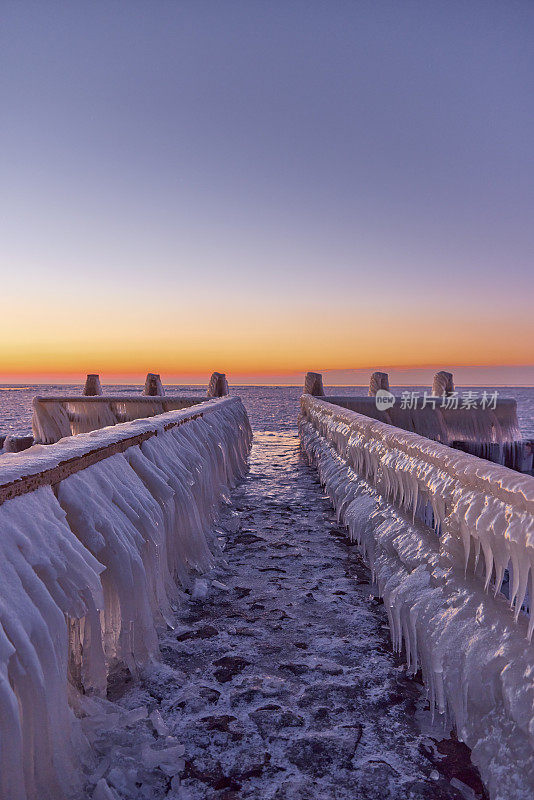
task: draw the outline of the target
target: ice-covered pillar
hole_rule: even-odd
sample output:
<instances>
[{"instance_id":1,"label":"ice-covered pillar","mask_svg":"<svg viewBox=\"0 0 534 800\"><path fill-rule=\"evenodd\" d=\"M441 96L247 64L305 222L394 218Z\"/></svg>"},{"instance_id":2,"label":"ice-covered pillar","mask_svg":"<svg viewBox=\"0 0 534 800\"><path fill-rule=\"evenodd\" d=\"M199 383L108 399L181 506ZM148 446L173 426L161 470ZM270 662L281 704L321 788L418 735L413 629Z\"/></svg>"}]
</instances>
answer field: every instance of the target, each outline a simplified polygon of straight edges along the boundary
<instances>
[{"instance_id":1,"label":"ice-covered pillar","mask_svg":"<svg viewBox=\"0 0 534 800\"><path fill-rule=\"evenodd\" d=\"M150 396L163 396L165 392L162 385L161 379L159 374L148 373L146 378L145 385L143 392L143 395Z\"/></svg>"},{"instance_id":2,"label":"ice-covered pillar","mask_svg":"<svg viewBox=\"0 0 534 800\"><path fill-rule=\"evenodd\" d=\"M211 398L225 396L229 394L229 388L225 373L212 372L208 386L207 396Z\"/></svg>"},{"instance_id":3,"label":"ice-covered pillar","mask_svg":"<svg viewBox=\"0 0 534 800\"><path fill-rule=\"evenodd\" d=\"M389 391L389 378L388 373L377 371L371 375L369 389L369 396L376 396L378 390L382 390Z\"/></svg>"},{"instance_id":4,"label":"ice-covered pillar","mask_svg":"<svg viewBox=\"0 0 534 800\"><path fill-rule=\"evenodd\" d=\"M86 380L83 392L83 396L98 396L103 394L102 388L98 374L87 374Z\"/></svg>"},{"instance_id":5,"label":"ice-covered pillar","mask_svg":"<svg viewBox=\"0 0 534 800\"><path fill-rule=\"evenodd\" d=\"M325 394L322 381L322 374L312 372L308 372L305 377L304 393L310 394L314 396L324 396Z\"/></svg>"},{"instance_id":6,"label":"ice-covered pillar","mask_svg":"<svg viewBox=\"0 0 534 800\"><path fill-rule=\"evenodd\" d=\"M24 436L20 436L8 434L5 438L3 442L4 451L7 453L17 453L26 450L34 444L34 438L32 435Z\"/></svg>"},{"instance_id":7,"label":"ice-covered pillar","mask_svg":"<svg viewBox=\"0 0 534 800\"><path fill-rule=\"evenodd\" d=\"M446 371L438 371L434 377L432 391L432 395L438 397L446 395L449 396L454 393L454 389L453 374Z\"/></svg>"}]
</instances>

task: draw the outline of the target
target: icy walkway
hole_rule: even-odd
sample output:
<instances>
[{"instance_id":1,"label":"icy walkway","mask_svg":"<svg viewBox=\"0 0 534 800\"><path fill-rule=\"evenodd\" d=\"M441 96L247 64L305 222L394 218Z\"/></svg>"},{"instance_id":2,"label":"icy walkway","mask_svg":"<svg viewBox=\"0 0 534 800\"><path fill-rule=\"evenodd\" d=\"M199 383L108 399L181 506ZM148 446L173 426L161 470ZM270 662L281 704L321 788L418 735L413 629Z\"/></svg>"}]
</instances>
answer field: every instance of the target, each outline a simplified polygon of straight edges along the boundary
<instances>
[{"instance_id":1,"label":"icy walkway","mask_svg":"<svg viewBox=\"0 0 534 800\"><path fill-rule=\"evenodd\" d=\"M235 800L243 798L287 800L353 800L481 798L484 794L466 748L431 731L420 685L406 678L401 662L391 652L384 608L370 595L369 573L339 528L314 474L299 455L297 438L291 433L256 433L249 477L235 492L221 523L227 530L225 552L228 568L216 570L206 598L188 601L179 612L177 629L162 639L163 665L145 677L140 686L123 694L120 703L130 708L146 705L152 714L151 737L170 735L185 747L180 776L157 769L144 781L140 771L134 789L120 792L120 797ZM101 748L111 750L116 773L107 779L118 788L130 758L124 742L113 752L113 743L105 736ZM132 742L141 733L132 728Z\"/></svg>"}]
</instances>

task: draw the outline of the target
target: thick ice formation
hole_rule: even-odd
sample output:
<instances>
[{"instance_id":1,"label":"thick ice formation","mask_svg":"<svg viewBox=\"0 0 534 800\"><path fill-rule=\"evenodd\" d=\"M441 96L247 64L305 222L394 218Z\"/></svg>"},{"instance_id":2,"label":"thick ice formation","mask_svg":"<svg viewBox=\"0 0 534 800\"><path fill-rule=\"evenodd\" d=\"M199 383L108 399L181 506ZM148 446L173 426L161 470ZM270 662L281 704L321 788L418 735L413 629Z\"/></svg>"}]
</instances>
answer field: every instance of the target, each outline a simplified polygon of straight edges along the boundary
<instances>
[{"instance_id":1,"label":"thick ice formation","mask_svg":"<svg viewBox=\"0 0 534 800\"><path fill-rule=\"evenodd\" d=\"M73 472L54 486L44 485L0 504L2 579L0 583L0 795L3 800L59 800L74 795L79 777L80 760L88 749L67 700L77 692L104 693L108 669L118 660L134 671L158 654L156 627L170 618L169 607L180 589L211 564L213 548L211 527L221 499L244 472L251 434L245 410L237 397L208 402L190 411L178 411L70 439L50 447L34 446L24 453L4 455L0 471L0 492L28 479L38 485L39 477L68 467Z\"/></svg>"},{"instance_id":2,"label":"thick ice formation","mask_svg":"<svg viewBox=\"0 0 534 800\"><path fill-rule=\"evenodd\" d=\"M109 396L83 397L36 397L33 401L32 429L36 442L46 444L54 443L65 437L97 430L109 426L142 418L150 417L170 411L186 408L203 401L203 398L183 396L179 397L169 397L137 395L113 397Z\"/></svg>"},{"instance_id":3,"label":"thick ice formation","mask_svg":"<svg viewBox=\"0 0 534 800\"><path fill-rule=\"evenodd\" d=\"M15 498L0 506L2 580L0 586L0 696L1 700L0 727L0 796L5 799L54 798L69 795L76 786L73 716L67 702L68 628L65 621L66 615L72 618L82 617L102 602L99 574L103 568L73 535L66 522L65 516L50 487L43 487L25 496Z\"/></svg>"},{"instance_id":4,"label":"thick ice formation","mask_svg":"<svg viewBox=\"0 0 534 800\"><path fill-rule=\"evenodd\" d=\"M534 567L534 479L304 394L300 430L302 445L311 462L315 463L338 514L364 553L388 612L393 642L398 651L403 645L410 672L421 668L432 706L453 718L460 738L468 744L493 798L521 800L534 796L534 647L530 642L534 625L534 616L528 617L528 584L532 595Z\"/></svg>"}]
</instances>

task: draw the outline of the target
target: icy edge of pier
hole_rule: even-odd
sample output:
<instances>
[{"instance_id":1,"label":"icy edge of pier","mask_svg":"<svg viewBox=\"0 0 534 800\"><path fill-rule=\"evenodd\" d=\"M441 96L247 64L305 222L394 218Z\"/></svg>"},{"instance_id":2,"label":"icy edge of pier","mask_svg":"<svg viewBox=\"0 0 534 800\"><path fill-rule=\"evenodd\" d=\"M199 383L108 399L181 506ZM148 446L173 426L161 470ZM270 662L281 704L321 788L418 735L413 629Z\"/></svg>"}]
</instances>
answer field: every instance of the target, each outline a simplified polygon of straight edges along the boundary
<instances>
[{"instance_id":1,"label":"icy edge of pier","mask_svg":"<svg viewBox=\"0 0 534 800\"><path fill-rule=\"evenodd\" d=\"M388 613L394 647L404 649L410 673L421 669L432 707L452 717L460 737L469 747L493 798L529 799L534 791L534 648L530 641L533 620L520 610L528 603L527 585L534 561L534 479L332 405L317 398L303 397L300 432L303 449L316 467L340 518L364 553ZM509 573L509 586L502 586L506 568Z\"/></svg>"},{"instance_id":2,"label":"icy edge of pier","mask_svg":"<svg viewBox=\"0 0 534 800\"><path fill-rule=\"evenodd\" d=\"M158 655L157 625L172 623L170 610L180 588L187 588L193 576L207 570L213 561L212 525L223 497L244 473L252 435L246 413L238 398L226 398L72 438L50 446L36 445L24 453L5 456L0 471L0 549L4 574L0 590L0 797L15 800L71 797L80 781L80 758L89 750L67 701L80 691L103 695L109 666L120 662L134 672Z\"/></svg>"}]
</instances>

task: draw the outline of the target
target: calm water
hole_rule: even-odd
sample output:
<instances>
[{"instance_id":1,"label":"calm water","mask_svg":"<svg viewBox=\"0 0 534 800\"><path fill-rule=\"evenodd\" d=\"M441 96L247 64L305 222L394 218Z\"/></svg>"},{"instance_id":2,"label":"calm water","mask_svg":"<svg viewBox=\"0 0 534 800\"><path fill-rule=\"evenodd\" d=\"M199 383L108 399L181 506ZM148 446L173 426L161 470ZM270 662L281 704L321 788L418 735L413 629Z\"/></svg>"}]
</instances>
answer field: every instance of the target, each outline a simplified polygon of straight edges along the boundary
<instances>
[{"instance_id":1,"label":"calm water","mask_svg":"<svg viewBox=\"0 0 534 800\"><path fill-rule=\"evenodd\" d=\"M240 395L245 403L253 428L257 430L295 430L302 387L246 386L248 387L232 387L232 393ZM2 385L0 389L0 434L14 433L26 434L31 432L32 400L35 395L80 395L82 390L81 385L37 385L15 386ZM524 437L534 439L534 388L457 387L460 394L467 391L476 392L480 398L483 389L490 393L498 390L500 397L510 397L517 400L519 422ZM167 394L195 394L199 396L205 395L206 387L166 386ZM104 386L104 393L113 395L139 393L143 390L141 386ZM367 394L367 387L361 386L331 388L332 393L359 396ZM422 397L423 389L419 387L406 387L392 387L393 392L400 395L402 391L418 391Z\"/></svg>"}]
</instances>

